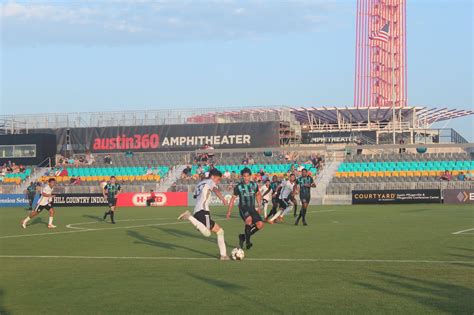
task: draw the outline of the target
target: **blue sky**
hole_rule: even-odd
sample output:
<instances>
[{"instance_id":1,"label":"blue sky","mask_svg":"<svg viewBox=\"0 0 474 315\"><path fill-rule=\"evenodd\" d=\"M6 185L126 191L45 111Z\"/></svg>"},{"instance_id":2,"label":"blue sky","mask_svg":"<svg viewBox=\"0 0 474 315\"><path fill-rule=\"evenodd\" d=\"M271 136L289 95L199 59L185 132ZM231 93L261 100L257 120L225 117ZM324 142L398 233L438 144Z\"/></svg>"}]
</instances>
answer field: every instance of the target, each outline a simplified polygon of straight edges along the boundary
<instances>
[{"instance_id":1,"label":"blue sky","mask_svg":"<svg viewBox=\"0 0 474 315\"><path fill-rule=\"evenodd\" d=\"M1 1L1 21L0 108L2 113L21 113L173 108L288 105L293 106L351 106L353 102L355 27L355 1L290 0L284 1L246 0L171 1L125 0L79 1ZM472 47L473 5L471 0L444 1L408 0L408 27L409 104L433 107L473 108L473 52ZM456 128L472 141L474 137L473 117L453 121L446 126Z\"/></svg>"}]
</instances>

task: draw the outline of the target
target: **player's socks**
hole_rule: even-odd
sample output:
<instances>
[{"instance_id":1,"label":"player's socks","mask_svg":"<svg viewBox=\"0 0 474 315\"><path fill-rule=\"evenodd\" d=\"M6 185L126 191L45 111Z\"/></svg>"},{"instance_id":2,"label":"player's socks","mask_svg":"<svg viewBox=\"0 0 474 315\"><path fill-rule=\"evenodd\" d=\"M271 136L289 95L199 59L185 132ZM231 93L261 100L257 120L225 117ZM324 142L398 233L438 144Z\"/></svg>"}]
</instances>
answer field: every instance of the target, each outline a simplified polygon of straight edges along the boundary
<instances>
[{"instance_id":1,"label":"player's socks","mask_svg":"<svg viewBox=\"0 0 474 315\"><path fill-rule=\"evenodd\" d=\"M242 248L243 248L243 246L245 239L245 235L243 234L239 234L239 247Z\"/></svg>"},{"instance_id":2,"label":"player's socks","mask_svg":"<svg viewBox=\"0 0 474 315\"><path fill-rule=\"evenodd\" d=\"M21 225L22 225L23 228L26 228L27 221L28 223L31 219L29 216L27 217L23 220Z\"/></svg>"},{"instance_id":3,"label":"player's socks","mask_svg":"<svg viewBox=\"0 0 474 315\"><path fill-rule=\"evenodd\" d=\"M113 224L115 224L114 215L114 211L111 210L110 212L111 222Z\"/></svg>"},{"instance_id":4,"label":"player's socks","mask_svg":"<svg viewBox=\"0 0 474 315\"><path fill-rule=\"evenodd\" d=\"M217 237L217 241L220 253L220 256L223 257L227 256L226 247L224 236L224 231L225 230L221 229L216 233Z\"/></svg>"},{"instance_id":5,"label":"player's socks","mask_svg":"<svg viewBox=\"0 0 474 315\"><path fill-rule=\"evenodd\" d=\"M246 223L244 231L245 235L246 243L247 245L247 249L248 247L249 249L248 244L251 244L250 240L252 233L251 234L252 227L251 225L247 225Z\"/></svg>"},{"instance_id":6,"label":"player's socks","mask_svg":"<svg viewBox=\"0 0 474 315\"><path fill-rule=\"evenodd\" d=\"M54 217L52 216L49 217L48 225L53 225L53 223Z\"/></svg>"},{"instance_id":7,"label":"player's socks","mask_svg":"<svg viewBox=\"0 0 474 315\"><path fill-rule=\"evenodd\" d=\"M267 213L268 203L265 203L264 208L264 217L266 218L267 217Z\"/></svg>"},{"instance_id":8,"label":"player's socks","mask_svg":"<svg viewBox=\"0 0 474 315\"><path fill-rule=\"evenodd\" d=\"M278 207L274 205L273 207L272 205L272 208L267 217L267 219L272 217L272 216L276 214L277 208Z\"/></svg>"},{"instance_id":9,"label":"player's socks","mask_svg":"<svg viewBox=\"0 0 474 315\"><path fill-rule=\"evenodd\" d=\"M302 213L301 216L302 214L302 219L303 225L307 225L306 218L306 216L307 208L303 208L305 209L302 209Z\"/></svg>"},{"instance_id":10,"label":"player's socks","mask_svg":"<svg viewBox=\"0 0 474 315\"><path fill-rule=\"evenodd\" d=\"M297 215L297 211L298 207L296 203L294 205L294 217L298 216Z\"/></svg>"},{"instance_id":11,"label":"player's socks","mask_svg":"<svg viewBox=\"0 0 474 315\"><path fill-rule=\"evenodd\" d=\"M273 222L273 221L279 217L280 217L281 213L282 215L282 210L278 210L273 216L274 217L271 217L269 221Z\"/></svg>"},{"instance_id":12,"label":"player's socks","mask_svg":"<svg viewBox=\"0 0 474 315\"><path fill-rule=\"evenodd\" d=\"M196 229L201 232L201 234L205 236L206 237L210 237L211 233L211 232L204 224L200 222L195 218L191 215L187 218Z\"/></svg>"},{"instance_id":13,"label":"player's socks","mask_svg":"<svg viewBox=\"0 0 474 315\"><path fill-rule=\"evenodd\" d=\"M109 210L105 212L103 218L103 220L106 220L107 216L112 212Z\"/></svg>"},{"instance_id":14,"label":"player's socks","mask_svg":"<svg viewBox=\"0 0 474 315\"><path fill-rule=\"evenodd\" d=\"M282 217L286 215L291 212L292 208L291 206L288 206L282 213L281 215Z\"/></svg>"}]
</instances>

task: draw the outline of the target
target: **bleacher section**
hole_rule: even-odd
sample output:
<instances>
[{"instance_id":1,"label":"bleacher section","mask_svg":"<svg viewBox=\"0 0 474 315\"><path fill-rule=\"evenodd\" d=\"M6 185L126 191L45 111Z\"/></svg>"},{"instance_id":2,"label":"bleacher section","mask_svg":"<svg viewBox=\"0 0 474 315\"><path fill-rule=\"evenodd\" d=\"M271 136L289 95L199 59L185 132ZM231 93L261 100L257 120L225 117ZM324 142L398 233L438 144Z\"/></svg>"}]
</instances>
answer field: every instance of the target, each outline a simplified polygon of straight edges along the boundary
<instances>
[{"instance_id":1,"label":"bleacher section","mask_svg":"<svg viewBox=\"0 0 474 315\"><path fill-rule=\"evenodd\" d=\"M437 188L467 188L474 187L474 182L470 181L460 181L457 177L461 172L469 177L472 173L474 176L474 162L468 153L435 153L431 154L385 153L374 155L357 155L352 157L348 157L340 166L327 191L328 194L349 194L351 190L378 189L409 189L420 188L424 189ZM449 171L451 178L450 180L442 180L441 177L445 171Z\"/></svg>"},{"instance_id":2,"label":"bleacher section","mask_svg":"<svg viewBox=\"0 0 474 315\"><path fill-rule=\"evenodd\" d=\"M158 166L149 168L141 166L119 167L113 167L66 167L67 174L66 176L45 176L40 179L43 181L51 177L55 177L59 183L67 183L73 178L79 178L83 181L88 182L93 182L106 181L112 176L116 176L118 181L131 182L159 181L161 177L165 175L169 170L169 166ZM61 169L56 172L61 172Z\"/></svg>"},{"instance_id":3,"label":"bleacher section","mask_svg":"<svg viewBox=\"0 0 474 315\"><path fill-rule=\"evenodd\" d=\"M7 183L15 184L19 184L23 181L27 179L31 174L32 170L30 169L26 169L25 172L21 173L8 173L3 176L3 177L4 178L0 177L0 182Z\"/></svg>"}]
</instances>

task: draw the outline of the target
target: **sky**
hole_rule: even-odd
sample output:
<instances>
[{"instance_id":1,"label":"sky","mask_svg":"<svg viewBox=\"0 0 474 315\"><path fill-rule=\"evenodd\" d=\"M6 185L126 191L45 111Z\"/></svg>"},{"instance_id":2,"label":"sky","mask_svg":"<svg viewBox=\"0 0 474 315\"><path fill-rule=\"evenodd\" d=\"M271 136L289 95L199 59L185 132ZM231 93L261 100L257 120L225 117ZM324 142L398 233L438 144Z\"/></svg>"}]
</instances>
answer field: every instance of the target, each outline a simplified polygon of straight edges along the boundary
<instances>
[{"instance_id":1,"label":"sky","mask_svg":"<svg viewBox=\"0 0 474 315\"><path fill-rule=\"evenodd\" d=\"M20 1L0 0L1 55L0 70L0 114L75 112L146 109L253 106L353 106L355 45L355 1L305 0L268 1L262 0L154 0L122 0ZM473 2L469 0L407 0L408 74L408 105L473 109ZM437 126L455 128L470 141L474 141L474 117L454 120Z\"/></svg>"}]
</instances>

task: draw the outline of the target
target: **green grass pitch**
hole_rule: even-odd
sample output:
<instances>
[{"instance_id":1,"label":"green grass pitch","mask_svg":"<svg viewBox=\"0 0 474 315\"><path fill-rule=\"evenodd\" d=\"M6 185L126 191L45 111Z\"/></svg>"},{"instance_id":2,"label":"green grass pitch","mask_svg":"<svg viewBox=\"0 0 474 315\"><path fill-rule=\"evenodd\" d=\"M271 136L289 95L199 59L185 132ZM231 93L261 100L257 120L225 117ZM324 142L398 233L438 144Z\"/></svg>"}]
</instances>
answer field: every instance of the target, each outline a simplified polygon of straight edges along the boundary
<instances>
[{"instance_id":1,"label":"green grass pitch","mask_svg":"<svg viewBox=\"0 0 474 315\"><path fill-rule=\"evenodd\" d=\"M254 247L246 252L246 260L221 262L216 259L218 253L215 236L205 239L188 223L178 223L175 218L184 209L174 208L122 208L116 213L117 224L113 225L100 221L105 208L57 208L55 223L58 227L54 232L46 229L47 213L42 213L24 231L19 224L26 211L19 208L0 208L0 314L83 314L179 313L212 314L223 313L322 314L373 313L420 314L429 313L472 314L474 310L474 230L453 234L460 231L474 228L473 208L466 206L426 205L387 206L312 206L309 210L307 227L292 225L293 217L287 217L284 224L268 225L253 237ZM224 207L214 207L213 216L224 229L229 251L237 245L237 234L243 230L243 225L235 210L232 219L224 220Z\"/></svg>"}]
</instances>

